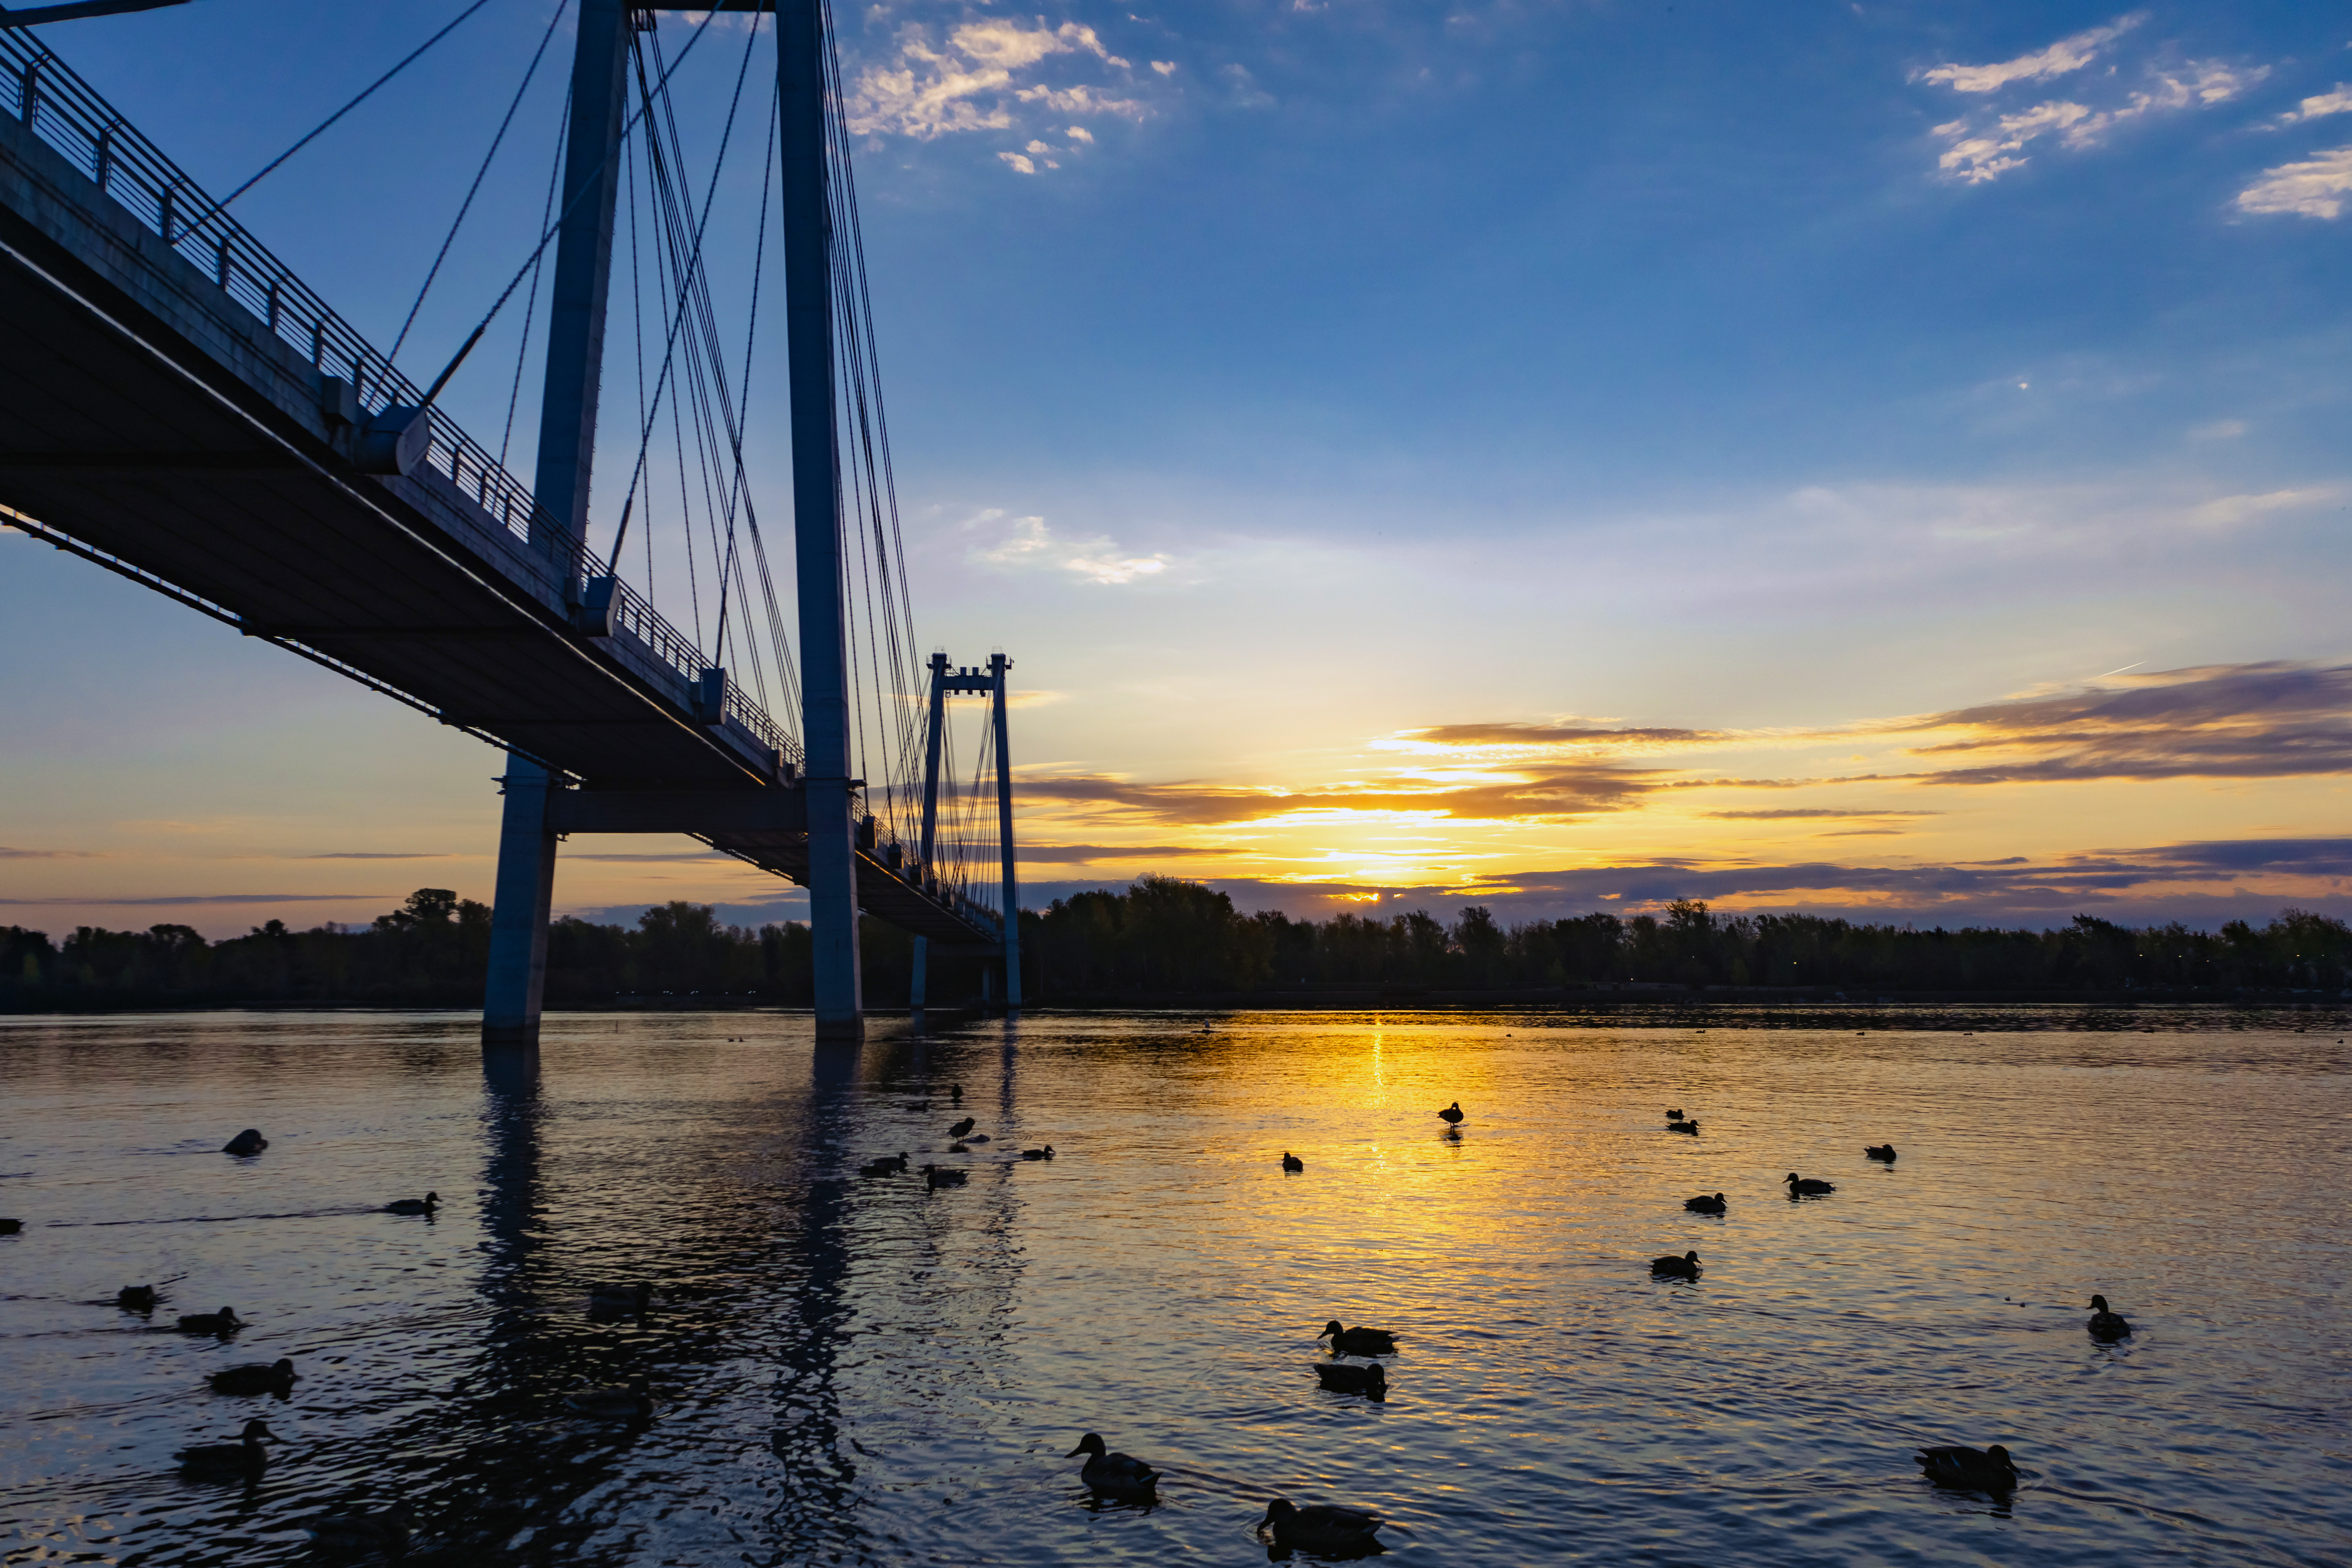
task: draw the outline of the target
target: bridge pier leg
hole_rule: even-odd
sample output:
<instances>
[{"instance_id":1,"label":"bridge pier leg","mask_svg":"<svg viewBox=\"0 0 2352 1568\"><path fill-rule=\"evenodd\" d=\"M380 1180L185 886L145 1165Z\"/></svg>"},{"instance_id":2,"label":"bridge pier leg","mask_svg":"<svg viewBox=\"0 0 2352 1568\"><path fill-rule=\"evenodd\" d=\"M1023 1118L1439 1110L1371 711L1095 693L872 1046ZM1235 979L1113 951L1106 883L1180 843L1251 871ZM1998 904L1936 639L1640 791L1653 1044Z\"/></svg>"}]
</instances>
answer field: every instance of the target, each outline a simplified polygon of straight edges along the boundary
<instances>
[{"instance_id":1,"label":"bridge pier leg","mask_svg":"<svg viewBox=\"0 0 2352 1568\"><path fill-rule=\"evenodd\" d=\"M486 1060L535 1058L539 1042L557 838L549 826L549 796L554 783L545 767L510 753L503 784L504 798L481 1037Z\"/></svg>"},{"instance_id":2,"label":"bridge pier leg","mask_svg":"<svg viewBox=\"0 0 2352 1568\"><path fill-rule=\"evenodd\" d=\"M926 937L919 935L913 938L911 969L910 1006L913 1011L920 1012L926 1006L928 942Z\"/></svg>"}]
</instances>

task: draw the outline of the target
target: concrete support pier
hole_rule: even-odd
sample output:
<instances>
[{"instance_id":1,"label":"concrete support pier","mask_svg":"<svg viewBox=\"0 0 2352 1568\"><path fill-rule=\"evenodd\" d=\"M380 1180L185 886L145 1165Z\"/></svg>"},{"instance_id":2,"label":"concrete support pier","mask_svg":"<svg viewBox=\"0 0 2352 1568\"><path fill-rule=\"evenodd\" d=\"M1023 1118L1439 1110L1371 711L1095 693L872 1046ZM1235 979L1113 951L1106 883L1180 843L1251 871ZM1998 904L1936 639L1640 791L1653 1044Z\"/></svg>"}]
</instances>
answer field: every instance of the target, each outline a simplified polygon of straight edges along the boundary
<instances>
[{"instance_id":1,"label":"concrete support pier","mask_svg":"<svg viewBox=\"0 0 2352 1568\"><path fill-rule=\"evenodd\" d=\"M486 1056L536 1055L539 1041L557 838L549 823L549 801L554 782L542 765L510 754L503 785L504 800L481 1037Z\"/></svg>"}]
</instances>

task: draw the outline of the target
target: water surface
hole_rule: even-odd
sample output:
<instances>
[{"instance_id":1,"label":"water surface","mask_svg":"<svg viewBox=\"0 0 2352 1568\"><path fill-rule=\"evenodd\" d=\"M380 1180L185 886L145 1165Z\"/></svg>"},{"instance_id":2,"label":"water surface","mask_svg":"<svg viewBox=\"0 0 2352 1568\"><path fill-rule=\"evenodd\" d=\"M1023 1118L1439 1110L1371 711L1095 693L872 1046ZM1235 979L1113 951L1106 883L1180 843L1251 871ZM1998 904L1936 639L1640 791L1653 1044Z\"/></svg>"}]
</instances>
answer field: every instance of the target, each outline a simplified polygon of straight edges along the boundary
<instances>
[{"instance_id":1,"label":"water surface","mask_svg":"<svg viewBox=\"0 0 2352 1568\"><path fill-rule=\"evenodd\" d=\"M2066 1032L2053 1011L2032 1032L1601 1026L1523 1015L1087 1016L878 1030L856 1053L814 1053L804 1018L722 1014L552 1019L537 1086L486 1086L469 1017L433 1014L222 1014L0 1024L0 1211L26 1222L0 1248L0 1552L6 1563L262 1563L309 1560L304 1515L404 1500L424 1525L410 1560L493 1564L1251 1562L1266 1551L1251 1529L1274 1495L1371 1508L1394 1561L1695 1563L2341 1563L2351 1559L2343 1217L2352 1078L2336 1033L2180 1011L2148 1031ZM1385 1403L1323 1392L1308 1369L1328 1318L1396 1331ZM2008 1500L1937 1490L1909 1460L1917 1444L2000 1441L2017 1452L2027 1483ZM1087 1429L1167 1471L1157 1508L1093 1504L1065 1455ZM261 1415L285 1441L252 1486L184 1480L170 1456ZM565 1394L640 1376L659 1402L650 1422L606 1426L568 1415ZM290 1401L211 1394L205 1372L287 1355L303 1370ZM971 1167L964 1189L856 1175L865 1160L898 1152ZM173 1314L230 1304L251 1324L228 1344L168 1331ZM644 1316L593 1316L591 1285L645 1279L658 1293ZM2082 1327L2093 1290L2135 1320L2130 1341L2102 1347ZM117 1287L155 1279L172 1299L150 1321L110 1306ZM1700 1252L1697 1283L1653 1281L1652 1256ZM431 1187L448 1205L431 1222L376 1211ZM1780 1183L1790 1170L1835 1182L1833 1196L1791 1204ZM955 1156L944 1130L964 1113L993 1140ZM254 1161L218 1152L248 1124L272 1140ZM1685 1215L1684 1197L1721 1191L1727 1217ZM1700 1118L1697 1139L1663 1131L1668 1105ZM1457 1139L1433 1114L1457 1099L1469 1113Z\"/></svg>"}]
</instances>

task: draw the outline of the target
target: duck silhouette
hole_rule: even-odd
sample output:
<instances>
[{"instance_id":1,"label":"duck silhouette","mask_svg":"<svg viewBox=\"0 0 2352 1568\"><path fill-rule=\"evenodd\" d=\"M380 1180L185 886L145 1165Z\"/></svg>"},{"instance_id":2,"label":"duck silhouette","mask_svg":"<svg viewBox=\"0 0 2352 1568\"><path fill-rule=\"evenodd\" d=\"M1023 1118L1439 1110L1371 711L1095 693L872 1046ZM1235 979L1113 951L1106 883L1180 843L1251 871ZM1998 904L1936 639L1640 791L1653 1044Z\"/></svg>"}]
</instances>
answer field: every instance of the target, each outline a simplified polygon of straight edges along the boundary
<instances>
[{"instance_id":1,"label":"duck silhouette","mask_svg":"<svg viewBox=\"0 0 2352 1568\"><path fill-rule=\"evenodd\" d=\"M1282 1157L1282 1169L1286 1172L1298 1173L1305 1171L1304 1161L1286 1150Z\"/></svg>"},{"instance_id":2,"label":"duck silhouette","mask_svg":"<svg viewBox=\"0 0 2352 1568\"><path fill-rule=\"evenodd\" d=\"M441 1204L436 1192L429 1192L424 1199L397 1199L383 1205L384 1212L400 1215L419 1215L431 1217Z\"/></svg>"},{"instance_id":3,"label":"duck silhouette","mask_svg":"<svg viewBox=\"0 0 2352 1568\"><path fill-rule=\"evenodd\" d=\"M1050 1162L1055 1157L1053 1146L1049 1143L1040 1148L1022 1151L1021 1157L1024 1161L1035 1162Z\"/></svg>"},{"instance_id":4,"label":"duck silhouette","mask_svg":"<svg viewBox=\"0 0 2352 1568\"><path fill-rule=\"evenodd\" d=\"M573 1414L594 1419L609 1421L639 1419L651 1416L654 1407L647 1380L640 1377L621 1387L596 1387L577 1391L566 1396L565 1405Z\"/></svg>"},{"instance_id":5,"label":"duck silhouette","mask_svg":"<svg viewBox=\"0 0 2352 1568\"><path fill-rule=\"evenodd\" d=\"M1671 1108L1665 1113L1666 1119L1671 1121L1683 1120L1685 1112L1680 1108Z\"/></svg>"},{"instance_id":6,"label":"duck silhouette","mask_svg":"<svg viewBox=\"0 0 2352 1568\"><path fill-rule=\"evenodd\" d=\"M1377 1398L1384 1395L1387 1389L1385 1368L1378 1362L1363 1363L1332 1361L1311 1363L1322 1387L1336 1392L1361 1394Z\"/></svg>"},{"instance_id":7,"label":"duck silhouette","mask_svg":"<svg viewBox=\"0 0 2352 1568\"><path fill-rule=\"evenodd\" d=\"M125 1286L118 1290L114 1303L121 1310L139 1312L150 1312L159 1304L160 1297L157 1288L152 1285Z\"/></svg>"},{"instance_id":8,"label":"duck silhouette","mask_svg":"<svg viewBox=\"0 0 2352 1568\"><path fill-rule=\"evenodd\" d=\"M283 1395L289 1394L297 1374L291 1359L282 1358L273 1363L247 1363L224 1369L209 1374L207 1381L214 1392L235 1395L249 1395L274 1393Z\"/></svg>"},{"instance_id":9,"label":"duck silhouette","mask_svg":"<svg viewBox=\"0 0 2352 1568\"><path fill-rule=\"evenodd\" d=\"M2105 1295L2094 1295L2089 1304L2094 1312L2086 1325L2089 1332L2095 1338L2105 1341L2117 1340L2130 1335L2133 1331L2127 1320L2111 1310Z\"/></svg>"},{"instance_id":10,"label":"duck silhouette","mask_svg":"<svg viewBox=\"0 0 2352 1568\"><path fill-rule=\"evenodd\" d=\"M1395 1337L1391 1332L1365 1327L1343 1328L1339 1321L1332 1320L1316 1338L1330 1337L1334 1353L1370 1356L1393 1353L1397 1348Z\"/></svg>"},{"instance_id":11,"label":"duck silhouette","mask_svg":"<svg viewBox=\"0 0 2352 1568\"><path fill-rule=\"evenodd\" d=\"M1864 1152L1867 1158L1889 1163L1894 1163L1897 1156L1895 1147L1890 1144L1866 1146Z\"/></svg>"},{"instance_id":12,"label":"duck silhouette","mask_svg":"<svg viewBox=\"0 0 2352 1568\"><path fill-rule=\"evenodd\" d=\"M260 1444L278 1440L263 1422L254 1418L245 1424L239 1442L194 1445L177 1451L174 1456L183 1470L202 1474L257 1474L267 1464L267 1455Z\"/></svg>"},{"instance_id":13,"label":"duck silhouette","mask_svg":"<svg viewBox=\"0 0 2352 1568\"><path fill-rule=\"evenodd\" d=\"M2015 1489L2020 1477L2007 1447L1996 1444L1983 1449L1962 1446L1944 1446L1918 1448L1916 1458L1928 1478L1938 1485L1986 1491L2006 1491Z\"/></svg>"},{"instance_id":14,"label":"duck silhouette","mask_svg":"<svg viewBox=\"0 0 2352 1568\"><path fill-rule=\"evenodd\" d=\"M1667 1255L1654 1258L1650 1270L1654 1276L1697 1279L1702 1272L1698 1256L1694 1250L1680 1256Z\"/></svg>"},{"instance_id":15,"label":"duck silhouette","mask_svg":"<svg viewBox=\"0 0 2352 1568\"><path fill-rule=\"evenodd\" d=\"M1836 1190L1832 1184L1817 1179L1802 1178L1793 1172L1785 1178L1791 1199L1801 1196L1827 1194Z\"/></svg>"},{"instance_id":16,"label":"duck silhouette","mask_svg":"<svg viewBox=\"0 0 2352 1568\"><path fill-rule=\"evenodd\" d=\"M886 1156L870 1161L860 1168L860 1174L870 1177L882 1176L903 1173L909 1168L909 1159L906 1153L902 1152L895 1157Z\"/></svg>"},{"instance_id":17,"label":"duck silhouette","mask_svg":"<svg viewBox=\"0 0 2352 1568\"><path fill-rule=\"evenodd\" d=\"M951 1186L962 1186L968 1184L968 1172L962 1169L943 1167L928 1163L923 1169L928 1190L934 1191Z\"/></svg>"},{"instance_id":18,"label":"duck silhouette","mask_svg":"<svg viewBox=\"0 0 2352 1568\"><path fill-rule=\"evenodd\" d=\"M20 1218L11 1217L0 1217L0 1236L12 1236L20 1234L23 1228L23 1222Z\"/></svg>"},{"instance_id":19,"label":"duck silhouette","mask_svg":"<svg viewBox=\"0 0 2352 1568\"><path fill-rule=\"evenodd\" d=\"M1380 1516L1362 1510L1326 1503L1298 1508L1283 1498L1273 1499L1257 1527L1260 1531L1270 1529L1278 1545L1323 1552L1348 1552L1373 1545L1372 1536L1383 1522Z\"/></svg>"},{"instance_id":20,"label":"duck silhouette","mask_svg":"<svg viewBox=\"0 0 2352 1568\"><path fill-rule=\"evenodd\" d=\"M1696 1135L1700 1131L1700 1124L1695 1120L1669 1121L1666 1130L1671 1132Z\"/></svg>"},{"instance_id":21,"label":"duck silhouette","mask_svg":"<svg viewBox=\"0 0 2352 1568\"><path fill-rule=\"evenodd\" d=\"M951 1139L961 1139L972 1131L976 1125L976 1119L966 1117L954 1123L948 1131Z\"/></svg>"},{"instance_id":22,"label":"duck silhouette","mask_svg":"<svg viewBox=\"0 0 2352 1568\"><path fill-rule=\"evenodd\" d=\"M258 1130L249 1128L242 1131L223 1147L223 1152L235 1156L247 1157L257 1154L270 1146L268 1141Z\"/></svg>"},{"instance_id":23,"label":"duck silhouette","mask_svg":"<svg viewBox=\"0 0 2352 1568\"><path fill-rule=\"evenodd\" d=\"M1710 1196L1703 1194L1687 1199L1684 1205L1688 1212L1710 1215L1724 1215L1728 1207L1724 1194L1718 1193Z\"/></svg>"},{"instance_id":24,"label":"duck silhouette","mask_svg":"<svg viewBox=\"0 0 2352 1568\"><path fill-rule=\"evenodd\" d=\"M1066 1457L1089 1456L1081 1470L1081 1481L1097 1492L1133 1494L1152 1490L1160 1476L1148 1463L1125 1454L1109 1451L1100 1435L1091 1432L1085 1434Z\"/></svg>"},{"instance_id":25,"label":"duck silhouette","mask_svg":"<svg viewBox=\"0 0 2352 1568\"><path fill-rule=\"evenodd\" d=\"M228 1335L246 1326L230 1307L224 1307L215 1313L180 1315L177 1320L178 1331L185 1333Z\"/></svg>"},{"instance_id":26,"label":"duck silhouette","mask_svg":"<svg viewBox=\"0 0 2352 1568\"><path fill-rule=\"evenodd\" d=\"M1457 1100L1447 1108L1440 1110L1436 1114L1450 1125L1458 1125L1465 1120L1465 1114L1462 1110Z\"/></svg>"}]
</instances>

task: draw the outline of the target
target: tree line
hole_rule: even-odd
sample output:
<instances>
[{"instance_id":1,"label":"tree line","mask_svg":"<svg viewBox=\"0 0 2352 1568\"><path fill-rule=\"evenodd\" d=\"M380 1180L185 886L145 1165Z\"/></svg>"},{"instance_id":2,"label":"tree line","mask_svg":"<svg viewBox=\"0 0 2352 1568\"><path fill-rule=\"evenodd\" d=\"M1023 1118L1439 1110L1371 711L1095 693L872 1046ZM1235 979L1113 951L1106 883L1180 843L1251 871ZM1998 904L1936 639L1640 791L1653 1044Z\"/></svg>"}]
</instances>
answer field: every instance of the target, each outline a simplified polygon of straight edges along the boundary
<instances>
[{"instance_id":1,"label":"tree line","mask_svg":"<svg viewBox=\"0 0 2352 1568\"><path fill-rule=\"evenodd\" d=\"M1024 994L1032 1002L1080 1004L1219 994L1485 993L1633 986L1686 992L1760 987L1941 993L2161 990L2342 990L2352 978L2352 927L2291 907L2260 928L2237 920L2210 932L2176 923L2131 928L2084 914L2054 929L1930 928L1803 914L1717 914L1694 900L1624 918L1607 912L1505 925L1480 905L1444 921L1425 911L1310 919L1236 910L1229 895L1180 879L1147 876L1122 891L1084 891L1021 915ZM137 932L83 926L56 943L42 931L0 926L0 1006L12 1010L252 1002L478 1005L489 948L489 908L445 889L425 889L365 927L329 923L299 932L274 920L243 936L211 942L187 925L159 924ZM550 926L548 1004L563 1008L668 997L803 1005L811 1000L810 937L805 924L723 925L710 906L677 900L646 910L632 927L562 918ZM905 1004L912 950L905 934L869 919L860 933L869 1005ZM982 964L969 957L931 962L930 999L951 1005L979 997Z\"/></svg>"}]
</instances>

